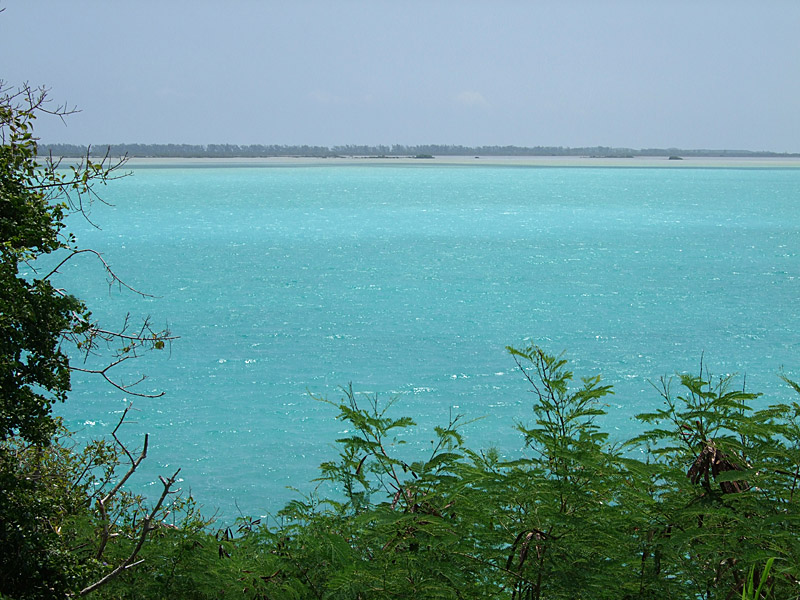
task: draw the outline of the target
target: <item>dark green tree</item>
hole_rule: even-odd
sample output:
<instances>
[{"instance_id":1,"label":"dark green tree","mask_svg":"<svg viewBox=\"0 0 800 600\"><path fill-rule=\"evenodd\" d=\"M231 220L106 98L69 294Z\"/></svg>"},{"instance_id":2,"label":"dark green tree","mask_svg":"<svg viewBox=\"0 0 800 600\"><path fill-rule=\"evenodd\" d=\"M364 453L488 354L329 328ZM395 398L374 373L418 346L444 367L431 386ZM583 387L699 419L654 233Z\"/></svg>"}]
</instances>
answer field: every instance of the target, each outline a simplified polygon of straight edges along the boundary
<instances>
[{"instance_id":1,"label":"dark green tree","mask_svg":"<svg viewBox=\"0 0 800 600\"><path fill-rule=\"evenodd\" d=\"M37 141L32 132L36 118L46 114L60 119L72 112L66 106L49 107L46 90L25 85L16 88L0 84L0 595L18 598L55 598L76 591L93 577L102 578L119 565L100 568L112 531L125 512L141 510L143 505L127 497L116 484L115 475L127 455L131 460L120 476L124 482L139 464L114 433L114 442L99 444L88 454L74 451L60 441L65 436L52 412L53 404L64 401L70 389L70 372L78 368L70 363L69 351L105 355L103 367L79 369L94 372L120 388L137 393L114 380L110 369L145 350L162 348L172 339L168 331L154 331L147 319L133 331L126 323L116 331L99 326L83 303L52 282L62 264L78 254L94 253L111 280L124 286L96 252L79 248L65 229L65 218L76 213L88 217L87 208L97 197L95 188L116 177L124 161L92 160L88 157L68 166L49 158L37 159ZM158 504L159 510L174 483L174 477L165 480L165 493ZM138 530L146 536L158 509L149 518ZM87 552L87 542L95 538L101 546ZM125 564L135 553L118 560Z\"/></svg>"}]
</instances>

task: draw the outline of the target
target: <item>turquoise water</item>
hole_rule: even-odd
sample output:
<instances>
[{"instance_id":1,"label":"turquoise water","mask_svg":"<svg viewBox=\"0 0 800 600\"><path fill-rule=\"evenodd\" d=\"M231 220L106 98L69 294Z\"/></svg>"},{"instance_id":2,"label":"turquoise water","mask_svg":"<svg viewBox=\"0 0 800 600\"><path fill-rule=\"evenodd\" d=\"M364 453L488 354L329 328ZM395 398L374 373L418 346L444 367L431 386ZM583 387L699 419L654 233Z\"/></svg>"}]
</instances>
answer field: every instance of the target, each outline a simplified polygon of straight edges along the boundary
<instances>
[{"instance_id":1,"label":"turquoise water","mask_svg":"<svg viewBox=\"0 0 800 600\"><path fill-rule=\"evenodd\" d=\"M355 390L399 397L397 413L415 417L420 432L408 436L410 452L424 450L434 425L445 423L451 412L482 419L464 430L470 445L514 452L522 445L513 423L530 419L531 396L504 347L534 341L554 353L565 349L578 374L602 374L617 392L609 401L607 427L623 436L632 430L631 416L660 402L649 381L677 371L697 371L701 356L714 373L746 373L748 389L767 392L770 402L790 397L776 375L781 367L800 378L800 170L776 169L439 167L429 166L326 166L239 168L139 168L133 176L110 184L104 195L114 206L95 205L92 215L101 231L75 218L71 225L82 245L98 249L127 282L158 297L144 299L109 289L98 266L86 257L63 269L60 283L89 302L97 316L118 324L127 312L152 315L156 325L168 324L180 338L170 350L142 360L118 375L127 381L147 372L142 391L164 390L165 398L134 400L139 411L125 433L134 442L144 431L151 433L151 453L139 484L146 489L157 474L182 466L183 486L225 518L239 513L263 515L295 496L289 485L310 492L318 463L334 454L333 441L344 428L330 406L313 400L308 392L336 399L339 387L353 381ZM125 395L96 379L75 377L73 395L60 412L83 436L107 433L127 401Z\"/></svg>"}]
</instances>

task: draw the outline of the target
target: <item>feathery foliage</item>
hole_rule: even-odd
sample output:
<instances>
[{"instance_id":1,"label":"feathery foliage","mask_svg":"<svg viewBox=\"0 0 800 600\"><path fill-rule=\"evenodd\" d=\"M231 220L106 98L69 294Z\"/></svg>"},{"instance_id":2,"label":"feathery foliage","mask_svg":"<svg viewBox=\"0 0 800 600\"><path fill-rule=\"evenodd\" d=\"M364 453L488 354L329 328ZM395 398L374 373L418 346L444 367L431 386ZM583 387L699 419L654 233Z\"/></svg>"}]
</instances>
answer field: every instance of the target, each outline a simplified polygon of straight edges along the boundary
<instances>
[{"instance_id":1,"label":"feathery foliage","mask_svg":"<svg viewBox=\"0 0 800 600\"><path fill-rule=\"evenodd\" d=\"M645 431L625 443L613 442L602 429L603 399L613 391L596 376L575 380L566 360L533 346L509 351L534 394L531 418L516 425L522 436L519 456L510 459L493 449L478 451L465 447L460 429L466 424L460 415L436 430L436 441L424 456L403 443L403 429L414 427L412 419L394 416L396 407L376 396L360 396L347 386L340 401L329 401L348 430L338 443L339 457L321 465L318 491L290 503L267 523L242 519L233 527L218 532L166 530L149 545L145 563L100 592L115 598L174 596L193 598L221 597L339 599L417 598L554 599L660 599L795 598L800 596L800 552L796 493L800 468L800 404L794 403L752 408L759 395L734 389L734 379L683 375L658 386L664 407L639 417Z\"/></svg>"}]
</instances>

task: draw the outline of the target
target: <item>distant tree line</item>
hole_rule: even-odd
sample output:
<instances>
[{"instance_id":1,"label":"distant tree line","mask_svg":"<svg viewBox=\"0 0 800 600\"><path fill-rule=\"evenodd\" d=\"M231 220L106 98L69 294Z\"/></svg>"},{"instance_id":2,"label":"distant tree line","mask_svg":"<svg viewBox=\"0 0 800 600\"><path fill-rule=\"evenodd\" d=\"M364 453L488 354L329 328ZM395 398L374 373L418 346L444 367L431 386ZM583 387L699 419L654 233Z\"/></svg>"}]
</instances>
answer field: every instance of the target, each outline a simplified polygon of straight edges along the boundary
<instances>
[{"instance_id":1,"label":"distant tree line","mask_svg":"<svg viewBox=\"0 0 800 600\"><path fill-rule=\"evenodd\" d=\"M583 147L542 146L479 146L473 147L458 145L354 145L332 146L287 145L185 144L118 144L91 146L68 144L39 144L39 155L49 155L71 158L114 156L124 156L146 158L255 158L278 157L311 157L318 158L353 157L499 156L575 156L629 158L646 156L665 157L675 156L690 157L800 157L800 153L781 153L765 151L659 148L620 148L603 146Z\"/></svg>"}]
</instances>

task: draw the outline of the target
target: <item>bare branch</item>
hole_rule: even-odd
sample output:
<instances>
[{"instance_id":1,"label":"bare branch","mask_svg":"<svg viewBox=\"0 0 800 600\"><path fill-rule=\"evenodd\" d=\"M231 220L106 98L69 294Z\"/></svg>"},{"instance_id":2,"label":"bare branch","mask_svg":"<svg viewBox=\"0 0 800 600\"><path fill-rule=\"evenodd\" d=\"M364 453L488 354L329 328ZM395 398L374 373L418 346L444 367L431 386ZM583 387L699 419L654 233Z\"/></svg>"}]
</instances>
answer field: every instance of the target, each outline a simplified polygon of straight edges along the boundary
<instances>
[{"instance_id":1,"label":"bare branch","mask_svg":"<svg viewBox=\"0 0 800 600\"><path fill-rule=\"evenodd\" d=\"M166 394L163 391L155 394L148 394L135 391L130 389L144 381L148 378L143 375L136 382L129 384L116 383L106 372L132 356L125 356L102 369L87 369L76 367L70 365L70 370L80 372L99 375L105 379L111 385L124 393L143 398L159 398Z\"/></svg>"},{"instance_id":2,"label":"bare branch","mask_svg":"<svg viewBox=\"0 0 800 600\"><path fill-rule=\"evenodd\" d=\"M101 262L105 271L109 278L109 286L116 284L121 287L125 288L143 297L154 298L155 296L141 291L124 282L111 268L99 252L92 249L79 249L77 250L72 250L69 255L60 262L46 275L41 279L47 280L59 271L62 266L74 257L81 254L92 254Z\"/></svg>"},{"instance_id":3,"label":"bare branch","mask_svg":"<svg viewBox=\"0 0 800 600\"><path fill-rule=\"evenodd\" d=\"M96 553L96 558L99 559L103 554L107 545L110 535L111 524L108 517L107 508L109 503L116 495L122 487L133 474L147 455L149 436L145 434L143 447L138 457L134 458L126 446L120 440L117 436L117 432L123 423L133 404L129 404L124 411L119 420L117 425L112 432L112 436L117 444L128 457L130 464L129 468L123 476L111 490L101 498L98 499L96 505L100 513L103 524L103 531L101 535L100 544Z\"/></svg>"},{"instance_id":4,"label":"bare branch","mask_svg":"<svg viewBox=\"0 0 800 600\"><path fill-rule=\"evenodd\" d=\"M169 494L174 493L171 489L177 479L180 469L178 469L172 476L167 479L163 477L159 477L163 487L159 500L145 518L141 525L141 531L136 545L129 556L119 565L112 571L96 582L81 590L80 595L83 596L87 595L115 578L124 571L141 563L144 559L137 561L135 560L144 544L149 533L157 527L153 523L164 501Z\"/></svg>"},{"instance_id":5,"label":"bare branch","mask_svg":"<svg viewBox=\"0 0 800 600\"><path fill-rule=\"evenodd\" d=\"M89 217L89 208L94 200L110 206L110 203L100 196L95 189L96 184L105 185L109 182L132 175L130 171L120 171L128 161L127 155L112 160L109 147L99 161L91 159L91 147L87 147L86 155L74 164L69 165L67 173L62 158L54 159L51 153L45 159L44 176L29 183L30 189L45 193L50 198L57 198L62 201L66 201L66 205L75 212L80 212L87 221L95 227L100 228Z\"/></svg>"}]
</instances>

